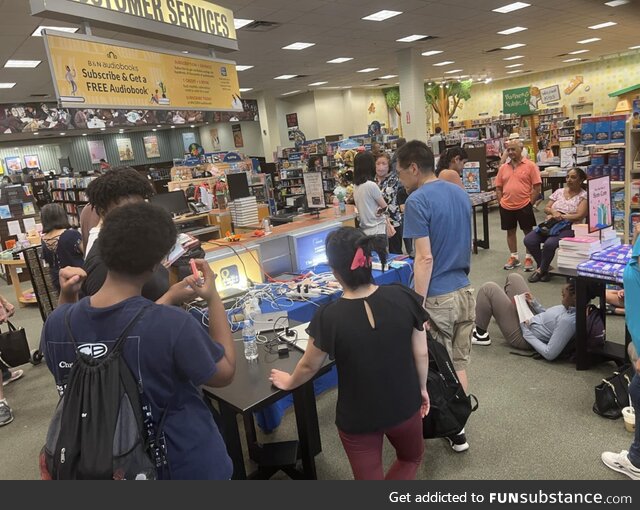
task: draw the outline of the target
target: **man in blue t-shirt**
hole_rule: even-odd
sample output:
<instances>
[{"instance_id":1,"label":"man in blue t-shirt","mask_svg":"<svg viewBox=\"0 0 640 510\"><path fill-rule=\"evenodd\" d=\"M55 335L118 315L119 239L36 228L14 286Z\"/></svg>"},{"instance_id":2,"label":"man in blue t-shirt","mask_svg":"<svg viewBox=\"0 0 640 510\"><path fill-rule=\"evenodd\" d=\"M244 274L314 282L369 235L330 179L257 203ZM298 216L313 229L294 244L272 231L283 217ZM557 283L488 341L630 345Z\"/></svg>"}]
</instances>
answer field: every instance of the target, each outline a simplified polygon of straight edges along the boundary
<instances>
[{"instance_id":1,"label":"man in blue t-shirt","mask_svg":"<svg viewBox=\"0 0 640 510\"><path fill-rule=\"evenodd\" d=\"M176 229L169 215L158 207L144 202L119 207L107 215L97 242L104 262L108 270L105 282L98 292L77 302L77 296L86 273L80 268L65 268L60 271L61 289L60 305L48 318L42 331L41 348L59 391L63 393L76 356L74 346L65 329L65 317L68 313L71 330L83 353L99 358L106 356L131 319L145 306L146 310L129 334L123 350L124 359L142 389L143 398L151 408L153 425L157 427L164 410L168 408L163 431L166 441L168 468L159 473L160 477L176 479L230 479L233 469L224 442L201 393L200 385L219 387L229 385L235 373L235 348L224 308L215 286L215 276L205 261L195 261L202 277L189 276L185 282L209 304L210 324L208 334L190 314L179 308L156 304L141 296L142 287L152 277L153 271L173 245L176 235Z\"/></svg>"},{"instance_id":2,"label":"man in blue t-shirt","mask_svg":"<svg viewBox=\"0 0 640 510\"><path fill-rule=\"evenodd\" d=\"M468 384L466 369L469 363L471 344L471 337L475 319L475 301L468 277L470 269L471 241L471 205L468 195L458 186L438 179L434 172L434 155L425 143L414 140L401 147L397 153L397 165L398 177L410 195L405 204L404 237L413 239L415 252L414 275L416 293L425 297L425 307L430 315L431 332L435 339L447 348L460 381L466 392ZM463 429L459 435L448 438L454 451L461 452L469 448Z\"/></svg>"}]
</instances>

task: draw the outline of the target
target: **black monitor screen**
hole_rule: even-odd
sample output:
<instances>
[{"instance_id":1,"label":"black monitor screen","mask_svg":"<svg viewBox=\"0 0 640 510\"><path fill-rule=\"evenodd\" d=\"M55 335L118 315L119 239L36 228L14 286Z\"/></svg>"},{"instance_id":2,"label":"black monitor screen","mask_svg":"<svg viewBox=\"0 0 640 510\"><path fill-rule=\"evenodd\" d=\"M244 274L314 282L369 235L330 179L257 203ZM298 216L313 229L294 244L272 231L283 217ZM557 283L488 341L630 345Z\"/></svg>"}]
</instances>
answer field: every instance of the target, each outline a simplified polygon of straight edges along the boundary
<instances>
[{"instance_id":1,"label":"black monitor screen","mask_svg":"<svg viewBox=\"0 0 640 510\"><path fill-rule=\"evenodd\" d=\"M181 190L177 190L172 192L159 194L155 195L150 198L151 203L164 209L171 214L177 215L187 213L190 211L184 192Z\"/></svg>"},{"instance_id":2,"label":"black monitor screen","mask_svg":"<svg viewBox=\"0 0 640 510\"><path fill-rule=\"evenodd\" d=\"M232 201L237 199L244 198L251 196L249 189L248 183L247 174L243 172L239 173L235 173L229 174L226 175L229 192L230 200Z\"/></svg>"}]
</instances>

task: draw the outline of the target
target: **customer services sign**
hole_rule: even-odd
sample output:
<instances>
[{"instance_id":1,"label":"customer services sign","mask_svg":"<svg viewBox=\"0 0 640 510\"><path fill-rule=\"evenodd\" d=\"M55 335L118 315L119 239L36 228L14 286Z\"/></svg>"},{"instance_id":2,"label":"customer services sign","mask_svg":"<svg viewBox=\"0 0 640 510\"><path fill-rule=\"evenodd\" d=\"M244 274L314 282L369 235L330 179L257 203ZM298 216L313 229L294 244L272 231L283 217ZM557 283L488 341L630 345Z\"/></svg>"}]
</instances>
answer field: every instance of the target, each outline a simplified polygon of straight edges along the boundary
<instances>
[{"instance_id":1,"label":"customer services sign","mask_svg":"<svg viewBox=\"0 0 640 510\"><path fill-rule=\"evenodd\" d=\"M142 47L81 35L45 32L45 40L56 94L63 107L81 107L104 108L135 107L147 109L187 109L226 111L243 110L239 97L239 83L234 62L146 49Z\"/></svg>"}]
</instances>

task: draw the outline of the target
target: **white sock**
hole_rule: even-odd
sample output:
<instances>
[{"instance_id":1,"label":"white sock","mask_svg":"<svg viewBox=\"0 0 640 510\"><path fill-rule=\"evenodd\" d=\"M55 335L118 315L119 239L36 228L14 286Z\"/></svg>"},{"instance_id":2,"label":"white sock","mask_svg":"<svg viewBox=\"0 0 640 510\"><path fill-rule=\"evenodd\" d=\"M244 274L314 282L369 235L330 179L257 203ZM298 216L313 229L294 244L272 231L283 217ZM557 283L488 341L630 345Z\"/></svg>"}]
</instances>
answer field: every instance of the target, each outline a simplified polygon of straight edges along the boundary
<instances>
[{"instance_id":1,"label":"white sock","mask_svg":"<svg viewBox=\"0 0 640 510\"><path fill-rule=\"evenodd\" d=\"M460 435L465 434L465 428L464 428L456 435Z\"/></svg>"},{"instance_id":2,"label":"white sock","mask_svg":"<svg viewBox=\"0 0 640 510\"><path fill-rule=\"evenodd\" d=\"M6 398L2 398L4 399L0 399L0 403L1 403L7 404Z\"/></svg>"},{"instance_id":3,"label":"white sock","mask_svg":"<svg viewBox=\"0 0 640 510\"><path fill-rule=\"evenodd\" d=\"M513 257L517 259L519 258L518 252L514 252L516 253L511 253L511 257Z\"/></svg>"}]
</instances>

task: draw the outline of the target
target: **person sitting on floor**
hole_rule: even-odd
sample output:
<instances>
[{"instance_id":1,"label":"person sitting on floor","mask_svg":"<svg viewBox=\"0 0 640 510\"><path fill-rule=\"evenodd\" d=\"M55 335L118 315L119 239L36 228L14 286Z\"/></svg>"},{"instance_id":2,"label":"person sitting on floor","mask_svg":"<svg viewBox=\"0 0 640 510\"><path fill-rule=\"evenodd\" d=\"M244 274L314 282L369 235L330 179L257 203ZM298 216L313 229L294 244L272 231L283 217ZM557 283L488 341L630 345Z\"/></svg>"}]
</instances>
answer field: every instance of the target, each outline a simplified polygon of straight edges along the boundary
<instances>
[{"instance_id":1,"label":"person sitting on floor","mask_svg":"<svg viewBox=\"0 0 640 510\"><path fill-rule=\"evenodd\" d=\"M504 289L492 282L485 283L480 289L476 301L476 326L473 333L472 343L479 345L491 345L491 340L487 330L492 316L494 317L503 336L512 347L525 350L532 348L547 360L553 360L559 356L576 333L575 312L576 297L574 283L568 283L562 287L562 304L546 309L533 297L523 277L519 274L510 274L507 279ZM526 301L535 315L528 321L521 323L513 297L524 294Z\"/></svg>"},{"instance_id":2,"label":"person sitting on floor","mask_svg":"<svg viewBox=\"0 0 640 510\"><path fill-rule=\"evenodd\" d=\"M77 354L71 335L89 347L99 345L108 350L99 355L106 355L127 325L143 310L143 314L131 329L123 348L123 357L150 407L154 429L159 432L159 420L163 418L168 469L162 467L157 470L159 478L184 479L229 479L232 474L232 463L227 453L225 444L203 397L200 386L224 387L232 382L235 371L235 347L224 307L215 285L216 276L204 260L194 261L202 277L189 276L186 280L198 295L208 303L210 316L209 331L205 330L190 314L180 308L155 304L141 295L142 287L153 275L153 271L174 244L176 229L168 213L156 206L144 202L121 206L107 215L97 242L108 272L104 283L97 293L74 304L85 273L81 268L66 267L60 273L62 303L48 318L42 331L41 348L59 392L63 392Z\"/></svg>"},{"instance_id":3,"label":"person sitting on floor","mask_svg":"<svg viewBox=\"0 0 640 510\"><path fill-rule=\"evenodd\" d=\"M543 235L535 229L528 233L524 239L524 244L537 263L537 269L527 280L532 283L550 281L549 268L559 246L560 240L567 237L574 237L574 232L571 227L575 223L582 223L588 214L587 194L581 185L586 179L586 173L581 168L574 168L567 173L566 181L567 185L563 188L557 190L551 195L545 208L546 220L554 219L563 222L564 227L555 235Z\"/></svg>"}]
</instances>

